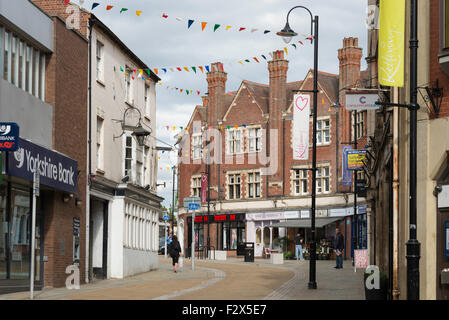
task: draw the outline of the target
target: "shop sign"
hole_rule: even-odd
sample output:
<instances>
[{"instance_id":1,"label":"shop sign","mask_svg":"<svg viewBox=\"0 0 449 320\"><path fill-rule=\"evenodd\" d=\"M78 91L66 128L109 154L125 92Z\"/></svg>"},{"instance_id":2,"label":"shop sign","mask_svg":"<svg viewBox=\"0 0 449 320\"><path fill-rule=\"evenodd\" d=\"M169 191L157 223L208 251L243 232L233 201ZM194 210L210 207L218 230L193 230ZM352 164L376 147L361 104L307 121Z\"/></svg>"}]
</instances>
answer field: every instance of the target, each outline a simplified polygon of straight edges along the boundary
<instances>
[{"instance_id":1,"label":"shop sign","mask_svg":"<svg viewBox=\"0 0 449 320\"><path fill-rule=\"evenodd\" d=\"M265 212L263 213L247 214L248 220L257 220L255 221L264 220L275 220L284 219L284 212Z\"/></svg>"},{"instance_id":2,"label":"shop sign","mask_svg":"<svg viewBox=\"0 0 449 320\"><path fill-rule=\"evenodd\" d=\"M301 218L310 218L310 211L308 210L301 210Z\"/></svg>"},{"instance_id":3,"label":"shop sign","mask_svg":"<svg viewBox=\"0 0 449 320\"><path fill-rule=\"evenodd\" d=\"M0 122L0 151L16 151L18 147L19 141L18 143L19 135L19 127L16 123L8 122Z\"/></svg>"},{"instance_id":4,"label":"shop sign","mask_svg":"<svg viewBox=\"0 0 449 320\"><path fill-rule=\"evenodd\" d=\"M284 212L284 218L287 219L299 219L300 217L300 212L298 211L288 211Z\"/></svg>"},{"instance_id":5,"label":"shop sign","mask_svg":"<svg viewBox=\"0 0 449 320\"><path fill-rule=\"evenodd\" d=\"M367 155L366 157L367 151L365 150L348 150L347 152L346 150L347 160L347 169L350 170L361 170L366 162L367 160Z\"/></svg>"},{"instance_id":6,"label":"shop sign","mask_svg":"<svg viewBox=\"0 0 449 320\"><path fill-rule=\"evenodd\" d=\"M326 209L317 209L316 212L316 217L327 217L328 215L328 210Z\"/></svg>"},{"instance_id":7,"label":"shop sign","mask_svg":"<svg viewBox=\"0 0 449 320\"><path fill-rule=\"evenodd\" d=\"M329 216L332 217L342 217L346 216L347 211L346 208L336 208L334 209L330 209L329 212Z\"/></svg>"},{"instance_id":8,"label":"shop sign","mask_svg":"<svg viewBox=\"0 0 449 320\"><path fill-rule=\"evenodd\" d=\"M194 222L197 223L205 223L209 221L212 222L216 222L237 221L243 221L245 216L244 214L219 214L221 215L217 215L211 216L213 215L207 216L195 216L195 218ZM188 220L190 224L191 219L190 216ZM210 221L209 219L210 216Z\"/></svg>"},{"instance_id":9,"label":"shop sign","mask_svg":"<svg viewBox=\"0 0 449 320\"><path fill-rule=\"evenodd\" d=\"M353 94L347 93L346 96L346 110L354 110L358 111L373 110L379 109L380 106L375 103L379 100L379 98L378 94Z\"/></svg>"},{"instance_id":10,"label":"shop sign","mask_svg":"<svg viewBox=\"0 0 449 320\"><path fill-rule=\"evenodd\" d=\"M23 139L19 138L19 143L20 147L14 152L8 153L8 161L7 174L13 176L21 178L29 181L33 181L33 173L36 167L39 171L40 179L40 184L56 189L68 192L68 193L77 194L78 171L77 166L77 161L70 158L59 153L40 146Z\"/></svg>"}]
</instances>

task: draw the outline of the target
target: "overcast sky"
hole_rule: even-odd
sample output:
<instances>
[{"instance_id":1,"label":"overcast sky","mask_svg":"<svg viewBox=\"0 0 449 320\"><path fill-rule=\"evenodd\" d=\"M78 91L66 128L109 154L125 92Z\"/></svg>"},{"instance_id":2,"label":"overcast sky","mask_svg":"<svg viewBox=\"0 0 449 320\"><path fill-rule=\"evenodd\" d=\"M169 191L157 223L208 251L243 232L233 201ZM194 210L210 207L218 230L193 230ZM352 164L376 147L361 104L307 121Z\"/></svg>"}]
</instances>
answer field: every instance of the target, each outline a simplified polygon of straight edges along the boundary
<instances>
[{"instance_id":1,"label":"overcast sky","mask_svg":"<svg viewBox=\"0 0 449 320\"><path fill-rule=\"evenodd\" d=\"M292 45L287 45L275 33L284 27L288 10L294 6L301 5L308 7L314 15L318 15L320 23L319 34L319 70L338 74L338 64L337 51L342 45L343 37L358 37L365 57L367 44L367 30L365 25L367 0L359 0L188 0L85 0L83 6L90 11L93 2L101 3L92 12L108 26L135 54L151 68L204 66L219 61L224 63L224 69L228 74L227 91L237 90L243 79L263 83L268 83L267 63L260 57L278 49L282 49L287 46L289 63L288 82L302 80L309 68L313 68L313 46L300 35L290 43L304 42L304 46L299 45L296 51ZM195 106L202 104L201 96L181 93L165 86L175 87L207 93L206 75L200 71L195 74L190 68L190 72L158 72L164 85L158 85L156 93L157 107L157 138L170 144L174 144L174 135L179 132L179 126L185 127ZM167 182L167 188L158 187L158 194L166 199L162 205L171 206L172 196L172 172L166 169L176 163L175 153L170 156L167 152L160 155L158 175L158 183ZM305 10L297 9L290 14L290 27L300 34L310 35L310 16ZM238 60L251 59L251 62L240 65ZM188 30L186 22L190 19L195 21ZM111 11L105 11L106 5L115 5ZM201 31L201 22L207 22L205 29ZM120 8L128 8L127 12L119 13ZM140 17L136 16L136 10L143 11ZM215 23L222 25L214 32ZM239 27L246 27L245 31L238 32ZM362 58L362 69L366 68L365 62ZM263 30L271 30L269 34L264 34ZM256 56L261 63L252 60ZM161 14L166 14L168 18L163 18ZM227 26L233 26L229 30L225 30ZM256 27L258 31L250 32ZM169 132L165 126L170 126Z\"/></svg>"}]
</instances>

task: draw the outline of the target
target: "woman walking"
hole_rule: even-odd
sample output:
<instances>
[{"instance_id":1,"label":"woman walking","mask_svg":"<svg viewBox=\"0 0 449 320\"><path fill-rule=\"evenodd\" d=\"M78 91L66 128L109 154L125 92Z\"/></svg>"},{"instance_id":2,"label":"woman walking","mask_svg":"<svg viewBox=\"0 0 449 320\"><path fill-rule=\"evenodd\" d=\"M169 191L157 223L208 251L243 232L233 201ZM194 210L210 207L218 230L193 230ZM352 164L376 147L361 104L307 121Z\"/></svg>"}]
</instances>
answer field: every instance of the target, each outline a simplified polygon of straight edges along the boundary
<instances>
[{"instance_id":1,"label":"woman walking","mask_svg":"<svg viewBox=\"0 0 449 320\"><path fill-rule=\"evenodd\" d=\"M177 268L179 256L182 256L181 247L178 240L176 235L173 235L172 240L169 246L169 253L172 258L173 264L173 270L176 274L177 271Z\"/></svg>"}]
</instances>

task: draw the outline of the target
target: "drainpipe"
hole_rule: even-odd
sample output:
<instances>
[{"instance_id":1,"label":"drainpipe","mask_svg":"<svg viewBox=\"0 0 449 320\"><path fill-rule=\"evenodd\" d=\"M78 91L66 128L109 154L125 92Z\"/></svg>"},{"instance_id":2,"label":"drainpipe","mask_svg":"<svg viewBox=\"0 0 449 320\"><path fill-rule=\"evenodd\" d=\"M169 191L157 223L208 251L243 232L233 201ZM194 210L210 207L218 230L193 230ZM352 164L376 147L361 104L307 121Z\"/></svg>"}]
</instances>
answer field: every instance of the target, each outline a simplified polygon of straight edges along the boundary
<instances>
[{"instance_id":1,"label":"drainpipe","mask_svg":"<svg viewBox=\"0 0 449 320\"><path fill-rule=\"evenodd\" d=\"M399 212L399 163L398 165L399 157L399 148L398 144L399 124L399 108L393 108L393 293L393 300L398 300L400 295L398 279L398 268L399 250L398 246L399 240L398 236ZM399 89L395 86L393 95L394 97L394 103L399 103Z\"/></svg>"},{"instance_id":2,"label":"drainpipe","mask_svg":"<svg viewBox=\"0 0 449 320\"><path fill-rule=\"evenodd\" d=\"M89 283L89 272L90 266L89 262L90 256L90 215L90 183L92 171L91 139L92 137L92 118L91 114L92 106L92 79L91 75L92 65L92 30L94 22L90 16L89 18L89 51L88 90L88 168L87 173L86 200L86 249L85 272L85 283Z\"/></svg>"}]
</instances>

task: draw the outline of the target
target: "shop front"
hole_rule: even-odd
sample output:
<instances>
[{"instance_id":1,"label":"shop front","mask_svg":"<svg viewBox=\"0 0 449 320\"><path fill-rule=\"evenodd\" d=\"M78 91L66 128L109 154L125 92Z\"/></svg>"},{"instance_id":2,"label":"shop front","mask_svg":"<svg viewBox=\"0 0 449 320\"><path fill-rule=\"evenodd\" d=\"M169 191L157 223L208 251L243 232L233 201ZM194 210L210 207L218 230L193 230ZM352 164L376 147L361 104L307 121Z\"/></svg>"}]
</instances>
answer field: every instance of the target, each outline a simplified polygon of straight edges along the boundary
<instances>
[{"instance_id":1,"label":"shop front","mask_svg":"<svg viewBox=\"0 0 449 320\"><path fill-rule=\"evenodd\" d=\"M24 139L19 139L19 149L15 152L3 153L3 166L5 170L2 174L0 186L0 293L28 290L31 271L31 238L32 188L33 172L35 167L39 168L41 186L40 195L37 200L36 212L35 253L35 288L40 289L44 284L44 264L49 258L45 251L45 241L46 229L51 223L48 219L53 210L52 203L55 199L55 193L62 190L67 194L76 194L77 186L77 162L61 154L34 144ZM79 234L74 236L70 245L75 246L77 242L75 238L79 238ZM70 258L70 262L74 262L71 258L76 255L75 248Z\"/></svg>"},{"instance_id":2,"label":"shop front","mask_svg":"<svg viewBox=\"0 0 449 320\"><path fill-rule=\"evenodd\" d=\"M227 251L227 255L231 256L235 256L237 253L238 244L246 241L245 218L245 213L222 213L214 215L205 215L195 216L194 226L195 250L196 251L202 252L207 246L208 227L209 229L209 234L211 250ZM184 247L188 248L185 252L189 255L192 241L192 218L190 215L187 219L187 225L185 237L187 240Z\"/></svg>"}]
</instances>

